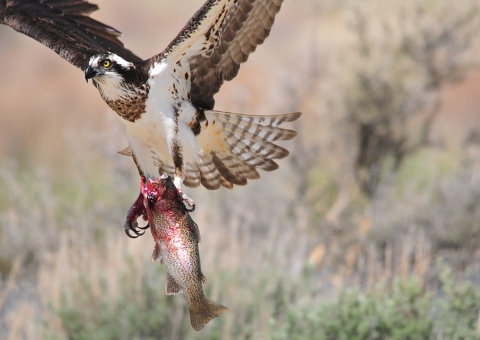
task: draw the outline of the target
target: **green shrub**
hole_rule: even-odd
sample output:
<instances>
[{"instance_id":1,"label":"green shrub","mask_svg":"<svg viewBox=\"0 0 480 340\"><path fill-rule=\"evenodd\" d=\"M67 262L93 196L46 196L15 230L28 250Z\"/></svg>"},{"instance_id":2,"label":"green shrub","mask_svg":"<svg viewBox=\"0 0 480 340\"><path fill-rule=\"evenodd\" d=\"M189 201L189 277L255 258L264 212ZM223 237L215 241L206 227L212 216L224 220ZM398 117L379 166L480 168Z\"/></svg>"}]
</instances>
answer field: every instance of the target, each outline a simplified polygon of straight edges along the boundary
<instances>
[{"instance_id":1,"label":"green shrub","mask_svg":"<svg viewBox=\"0 0 480 340\"><path fill-rule=\"evenodd\" d=\"M151 279L155 279L159 284L155 286L144 279L140 286L133 284L129 277L135 274L133 267L121 280L119 293L112 298L106 286L102 287L101 298L92 288L91 284L87 281L81 283L82 289L82 294L73 300L63 297L60 308L57 312L68 337L73 340L91 340L100 339L104 340L137 339L165 339L172 333L170 319L167 314L173 309L172 304L184 303L183 299L174 299L174 297L166 297L162 292L163 286L159 283L164 282L164 275L158 265Z\"/></svg>"},{"instance_id":2,"label":"green shrub","mask_svg":"<svg viewBox=\"0 0 480 340\"><path fill-rule=\"evenodd\" d=\"M230 339L303 340L395 340L480 339L477 327L480 305L480 289L471 282L456 284L447 269L442 275L442 291L436 298L432 292L424 290L420 280L413 278L397 281L391 290L381 287L367 294L351 289L342 291L337 298L329 302L313 299L300 306L295 300L286 298L294 289L294 285L284 284L278 285L269 293L270 299L263 297L261 301L254 297L249 301L242 301L251 308L246 309L248 316L244 322L239 321L229 325L226 317L215 319L210 326L199 333L191 331L185 301L182 296L168 297L163 295L155 282L164 282L164 272L159 265L153 277L145 278L137 289L132 285L127 275L117 298L110 298L106 291L102 300L92 292L88 284L84 282L82 298L70 302L62 301L58 314L68 339L82 340L88 339L223 339L227 334ZM270 312L269 318L262 318L266 309ZM230 306L233 313L240 306ZM275 296L282 290L280 299ZM266 324L260 323L262 319L266 320Z\"/></svg>"},{"instance_id":3,"label":"green shrub","mask_svg":"<svg viewBox=\"0 0 480 340\"><path fill-rule=\"evenodd\" d=\"M448 339L455 340L480 339L479 325L480 299L480 288L470 281L466 281L461 283L455 282L451 270L446 266L441 273L441 278L443 285L443 291L444 295L435 306L436 310L436 320L433 339Z\"/></svg>"},{"instance_id":4,"label":"green shrub","mask_svg":"<svg viewBox=\"0 0 480 340\"><path fill-rule=\"evenodd\" d=\"M294 307L290 308L282 320L272 320L268 340L307 340L311 339L338 340L373 340L460 339L480 339L479 333L476 329L479 311L480 295L480 289L471 282L458 285L453 284L451 277L445 275L442 279L445 294L434 299L431 292L424 291L419 280L412 278L405 281L397 281L391 293L383 289L367 294L362 293L357 290L345 290L333 301L303 308L299 310Z\"/></svg>"}]
</instances>

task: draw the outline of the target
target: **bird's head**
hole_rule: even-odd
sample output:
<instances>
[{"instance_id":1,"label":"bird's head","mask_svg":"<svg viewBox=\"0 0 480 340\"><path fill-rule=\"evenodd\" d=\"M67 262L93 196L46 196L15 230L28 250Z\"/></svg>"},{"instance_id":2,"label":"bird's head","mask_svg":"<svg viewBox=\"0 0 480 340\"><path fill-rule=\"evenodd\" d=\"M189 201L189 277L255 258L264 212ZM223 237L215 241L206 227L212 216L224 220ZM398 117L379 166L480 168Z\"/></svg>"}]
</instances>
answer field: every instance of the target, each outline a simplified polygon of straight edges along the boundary
<instances>
[{"instance_id":1,"label":"bird's head","mask_svg":"<svg viewBox=\"0 0 480 340\"><path fill-rule=\"evenodd\" d=\"M87 82L91 79L96 87L108 97L114 97L118 96L117 91L122 89L126 79L131 77L132 72L135 72L135 65L132 63L127 61L114 53L103 53L95 55L90 58L89 63L85 71L85 78Z\"/></svg>"},{"instance_id":2,"label":"bird's head","mask_svg":"<svg viewBox=\"0 0 480 340\"><path fill-rule=\"evenodd\" d=\"M125 74L136 68L133 63L129 62L117 55L113 53L103 53L95 55L90 58L89 63L85 71L85 78L87 81L91 79L98 83L102 83L110 80L119 79L117 78L124 79Z\"/></svg>"}]
</instances>

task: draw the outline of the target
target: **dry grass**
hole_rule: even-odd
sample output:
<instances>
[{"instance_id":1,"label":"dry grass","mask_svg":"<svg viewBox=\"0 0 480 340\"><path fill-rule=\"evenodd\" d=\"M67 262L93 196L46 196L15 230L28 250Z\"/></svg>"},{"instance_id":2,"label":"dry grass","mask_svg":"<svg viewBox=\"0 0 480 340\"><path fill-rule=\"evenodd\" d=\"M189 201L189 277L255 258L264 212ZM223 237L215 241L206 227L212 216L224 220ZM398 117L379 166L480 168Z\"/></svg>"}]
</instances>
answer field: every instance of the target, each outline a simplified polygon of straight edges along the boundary
<instances>
[{"instance_id":1,"label":"dry grass","mask_svg":"<svg viewBox=\"0 0 480 340\"><path fill-rule=\"evenodd\" d=\"M193 216L203 236L200 251L208 296L228 306L230 311L210 323L200 335L189 330L184 296L166 297L164 293L165 270L149 261L154 242L149 235L132 241L124 236L122 224L125 211L139 190L133 162L115 153L127 145L122 127L91 87L85 87L80 73L44 49L2 28L0 34L6 45L0 52L5 67L0 84L0 114L5 124L0 125L0 260L0 338L13 339L69 338L64 316L57 311L77 307L81 312L77 316L86 328L95 326L94 318L115 310L119 327L135 327L123 313L133 306L143 306L145 295L158 305L153 319L170 331L166 338L210 339L267 338L272 326L292 307L310 306L332 298L347 286L372 291L382 281L389 290L396 279L417 276L427 288L439 288L437 259L445 258L459 281L479 274L478 180L478 141L474 132L465 144L451 144L450 140L462 141L475 126L470 124L454 131L455 137L442 132L443 148L420 149L408 155L396 172L392 172L388 158L374 197L366 197L355 182L354 165L358 150L357 136L339 99L349 98L350 81L342 76L349 72L359 34L352 34L347 25L355 7L355 1L310 1L287 1L266 44L258 49L233 83L226 84L217 98L217 108L248 113L304 112L301 122L295 125L300 137L285 145L293 154L280 162L280 168L243 188L210 192L200 189L187 192L199 205ZM157 52L141 42L156 38L162 12L169 13L157 46L165 46L201 1L186 4L150 4L137 8L131 3L105 4L97 17L130 34L124 40L144 57ZM373 25L381 24L380 15L393 16L400 0L384 4L371 0L364 8ZM381 48L366 67L375 68L382 57ZM446 1L423 2L428 8L453 3ZM437 119L453 118L458 112L441 112ZM414 86L424 85L422 77L407 80ZM384 62L391 67L398 66L391 54ZM448 107L448 89L439 92ZM398 68L389 81L403 75ZM127 22L127 13L140 20ZM405 7L419 2L403 1ZM469 52L478 47L472 41ZM433 135L441 133L432 125ZM26 85L21 79L32 79Z\"/></svg>"}]
</instances>

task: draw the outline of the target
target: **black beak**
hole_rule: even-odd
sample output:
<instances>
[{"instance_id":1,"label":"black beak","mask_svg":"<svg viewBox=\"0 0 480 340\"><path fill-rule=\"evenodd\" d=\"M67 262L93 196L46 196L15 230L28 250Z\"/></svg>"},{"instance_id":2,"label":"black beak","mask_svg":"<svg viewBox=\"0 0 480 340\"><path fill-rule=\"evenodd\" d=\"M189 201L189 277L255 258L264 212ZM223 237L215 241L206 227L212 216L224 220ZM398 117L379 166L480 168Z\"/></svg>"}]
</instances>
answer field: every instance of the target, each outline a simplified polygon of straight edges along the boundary
<instances>
[{"instance_id":1,"label":"black beak","mask_svg":"<svg viewBox=\"0 0 480 340\"><path fill-rule=\"evenodd\" d=\"M98 75L100 73L97 70L89 66L85 69L85 78L88 84L88 80Z\"/></svg>"}]
</instances>

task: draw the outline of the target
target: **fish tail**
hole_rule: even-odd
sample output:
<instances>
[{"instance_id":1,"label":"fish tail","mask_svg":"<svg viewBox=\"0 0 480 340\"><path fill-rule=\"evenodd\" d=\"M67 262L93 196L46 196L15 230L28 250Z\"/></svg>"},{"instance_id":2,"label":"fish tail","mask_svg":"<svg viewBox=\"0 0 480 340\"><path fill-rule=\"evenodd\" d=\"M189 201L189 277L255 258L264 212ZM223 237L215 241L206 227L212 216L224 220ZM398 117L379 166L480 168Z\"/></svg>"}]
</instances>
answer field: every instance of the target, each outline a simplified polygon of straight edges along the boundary
<instances>
[{"instance_id":1,"label":"fish tail","mask_svg":"<svg viewBox=\"0 0 480 340\"><path fill-rule=\"evenodd\" d=\"M217 317L228 310L228 308L204 296L200 301L195 301L195 304L189 305L190 319L192 327L196 332L200 330L211 320Z\"/></svg>"}]
</instances>

